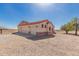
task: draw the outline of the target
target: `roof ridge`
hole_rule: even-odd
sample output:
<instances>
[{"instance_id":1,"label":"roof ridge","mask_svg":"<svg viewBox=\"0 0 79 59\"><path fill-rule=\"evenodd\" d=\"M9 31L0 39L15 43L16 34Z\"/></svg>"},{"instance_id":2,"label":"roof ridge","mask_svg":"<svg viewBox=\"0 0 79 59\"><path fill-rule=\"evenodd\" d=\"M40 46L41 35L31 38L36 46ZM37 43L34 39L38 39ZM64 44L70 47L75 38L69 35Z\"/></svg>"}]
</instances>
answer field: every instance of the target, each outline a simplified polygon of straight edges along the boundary
<instances>
[{"instance_id":1,"label":"roof ridge","mask_svg":"<svg viewBox=\"0 0 79 59\"><path fill-rule=\"evenodd\" d=\"M22 23L23 21L20 23L19 26L26 25L38 24L44 22L49 22L49 20L47 19L45 20L43 20L35 22L28 22L24 21L26 23Z\"/></svg>"}]
</instances>

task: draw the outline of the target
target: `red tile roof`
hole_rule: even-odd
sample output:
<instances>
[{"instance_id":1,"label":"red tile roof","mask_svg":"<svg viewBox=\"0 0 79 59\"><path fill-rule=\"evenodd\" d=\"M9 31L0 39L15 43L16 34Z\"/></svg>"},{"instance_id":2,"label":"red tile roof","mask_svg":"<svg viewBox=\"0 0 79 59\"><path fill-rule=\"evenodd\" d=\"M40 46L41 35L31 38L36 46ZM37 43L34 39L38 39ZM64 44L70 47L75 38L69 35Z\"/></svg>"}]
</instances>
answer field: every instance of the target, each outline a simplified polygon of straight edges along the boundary
<instances>
[{"instance_id":1,"label":"red tile roof","mask_svg":"<svg viewBox=\"0 0 79 59\"><path fill-rule=\"evenodd\" d=\"M47 20L43 20L41 21L29 23L32 24L37 24L45 22L50 22Z\"/></svg>"},{"instance_id":2,"label":"red tile roof","mask_svg":"<svg viewBox=\"0 0 79 59\"><path fill-rule=\"evenodd\" d=\"M25 21L22 21L19 25L19 26L30 25L37 24L45 22L50 22L47 20L41 20L43 21L34 22L30 23Z\"/></svg>"},{"instance_id":3,"label":"red tile roof","mask_svg":"<svg viewBox=\"0 0 79 59\"><path fill-rule=\"evenodd\" d=\"M22 26L30 24L29 23L25 21L24 21L20 22L21 23L17 26Z\"/></svg>"}]
</instances>

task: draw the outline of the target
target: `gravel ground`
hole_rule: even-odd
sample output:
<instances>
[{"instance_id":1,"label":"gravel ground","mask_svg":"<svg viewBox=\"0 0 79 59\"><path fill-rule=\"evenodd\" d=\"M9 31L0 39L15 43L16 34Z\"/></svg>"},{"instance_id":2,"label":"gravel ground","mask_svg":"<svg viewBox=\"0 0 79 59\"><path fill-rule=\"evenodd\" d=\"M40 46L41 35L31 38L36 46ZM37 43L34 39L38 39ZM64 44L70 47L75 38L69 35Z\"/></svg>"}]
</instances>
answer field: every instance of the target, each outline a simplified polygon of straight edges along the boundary
<instances>
[{"instance_id":1,"label":"gravel ground","mask_svg":"<svg viewBox=\"0 0 79 59\"><path fill-rule=\"evenodd\" d=\"M3 56L65 56L63 55L68 56L73 56L71 55L76 56L74 55L78 56L77 55L79 56L79 36L69 35L67 35L62 33L59 33L55 34L55 37L42 39L38 40L34 40L36 41L28 39L25 37L13 34L9 34L5 35L7 34L0 35L0 55Z\"/></svg>"}]
</instances>

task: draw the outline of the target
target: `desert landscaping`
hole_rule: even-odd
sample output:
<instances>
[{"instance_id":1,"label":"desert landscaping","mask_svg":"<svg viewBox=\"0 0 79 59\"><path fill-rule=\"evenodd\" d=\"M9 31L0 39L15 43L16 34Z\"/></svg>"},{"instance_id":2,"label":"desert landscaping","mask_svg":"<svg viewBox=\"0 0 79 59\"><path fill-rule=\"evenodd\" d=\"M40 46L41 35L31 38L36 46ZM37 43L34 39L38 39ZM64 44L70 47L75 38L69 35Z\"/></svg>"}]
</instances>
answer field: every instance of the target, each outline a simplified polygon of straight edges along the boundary
<instances>
[{"instance_id":1,"label":"desert landscaping","mask_svg":"<svg viewBox=\"0 0 79 59\"><path fill-rule=\"evenodd\" d=\"M7 55L12 56L21 56L19 55L24 56L47 56L45 55L50 56L48 55L53 56L59 56L64 55L62 56L66 55L69 56L74 55L72 56L79 55L79 36L77 36L69 34L68 35L61 31L57 31L54 37L44 38L37 40L39 39L35 40L34 40L27 38L28 36L27 35L23 36L24 35L10 34L0 34L0 55L3 56L9 56Z\"/></svg>"}]
</instances>

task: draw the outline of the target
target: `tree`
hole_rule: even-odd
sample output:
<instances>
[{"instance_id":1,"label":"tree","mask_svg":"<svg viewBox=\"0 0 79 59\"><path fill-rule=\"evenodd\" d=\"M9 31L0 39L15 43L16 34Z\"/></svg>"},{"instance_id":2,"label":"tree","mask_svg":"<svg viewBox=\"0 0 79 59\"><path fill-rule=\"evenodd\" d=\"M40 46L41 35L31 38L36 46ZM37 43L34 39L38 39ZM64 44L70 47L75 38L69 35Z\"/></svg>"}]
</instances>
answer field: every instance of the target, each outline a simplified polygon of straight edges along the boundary
<instances>
[{"instance_id":1,"label":"tree","mask_svg":"<svg viewBox=\"0 0 79 59\"><path fill-rule=\"evenodd\" d=\"M66 33L67 34L68 34L67 25L66 24L62 26L61 29L62 31L63 29Z\"/></svg>"},{"instance_id":2,"label":"tree","mask_svg":"<svg viewBox=\"0 0 79 59\"><path fill-rule=\"evenodd\" d=\"M77 35L78 27L78 18L76 17L74 17L72 23L75 31L75 35Z\"/></svg>"},{"instance_id":3,"label":"tree","mask_svg":"<svg viewBox=\"0 0 79 59\"><path fill-rule=\"evenodd\" d=\"M60 28L66 32L67 35L69 31L73 30L72 24L71 23L67 23L69 24L66 24Z\"/></svg>"},{"instance_id":4,"label":"tree","mask_svg":"<svg viewBox=\"0 0 79 59\"><path fill-rule=\"evenodd\" d=\"M77 35L78 26L77 22L77 18L78 17L74 18L75 22L74 26L75 24L75 35Z\"/></svg>"},{"instance_id":5,"label":"tree","mask_svg":"<svg viewBox=\"0 0 79 59\"><path fill-rule=\"evenodd\" d=\"M68 32L74 30L76 23L75 25L76 21L74 17L73 20L72 19L69 23L65 24L61 27L61 30L63 30L67 33L65 34L68 34Z\"/></svg>"}]
</instances>

